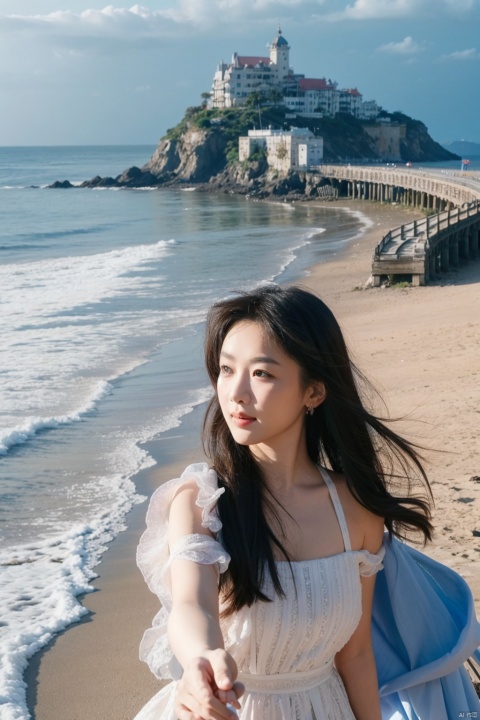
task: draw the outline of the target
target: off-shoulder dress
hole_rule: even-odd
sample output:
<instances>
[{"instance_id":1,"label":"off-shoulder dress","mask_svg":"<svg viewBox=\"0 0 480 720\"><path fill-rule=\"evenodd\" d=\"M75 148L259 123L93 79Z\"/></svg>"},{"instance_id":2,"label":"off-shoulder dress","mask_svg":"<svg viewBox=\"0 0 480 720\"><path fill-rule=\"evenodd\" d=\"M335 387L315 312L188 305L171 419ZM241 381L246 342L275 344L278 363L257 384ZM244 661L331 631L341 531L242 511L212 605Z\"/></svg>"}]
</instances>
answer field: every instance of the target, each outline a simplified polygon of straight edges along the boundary
<instances>
[{"instance_id":1,"label":"off-shoulder dress","mask_svg":"<svg viewBox=\"0 0 480 720\"><path fill-rule=\"evenodd\" d=\"M274 602L259 602L220 622L226 649L237 661L240 679L246 687L239 716L244 720L355 720L343 683L334 665L334 655L345 645L358 625L361 615L361 576L373 575L381 569L385 550L383 546L377 554L352 549L344 513L335 485L325 470L320 469L340 525L345 549L339 554L311 560L288 563L279 561L277 566L285 597L276 595L270 578L265 581L264 591ZM151 590L158 595L163 606L141 642L140 656L158 678L172 680L137 715L135 720L175 720L173 708L176 681L181 676L181 669L172 654L167 639L167 620L171 605L169 573L172 561L179 558L216 566L219 574L227 569L230 558L221 543L221 524L216 511L216 504L224 489L219 488L216 473L204 463L188 466L181 477L161 486L153 495L147 515L147 528L139 545L137 561ZM197 505L202 507L202 525L216 535L216 539L202 534L187 535L170 548L167 541L169 506L174 493L181 485L193 481L199 485Z\"/></svg>"}]
</instances>

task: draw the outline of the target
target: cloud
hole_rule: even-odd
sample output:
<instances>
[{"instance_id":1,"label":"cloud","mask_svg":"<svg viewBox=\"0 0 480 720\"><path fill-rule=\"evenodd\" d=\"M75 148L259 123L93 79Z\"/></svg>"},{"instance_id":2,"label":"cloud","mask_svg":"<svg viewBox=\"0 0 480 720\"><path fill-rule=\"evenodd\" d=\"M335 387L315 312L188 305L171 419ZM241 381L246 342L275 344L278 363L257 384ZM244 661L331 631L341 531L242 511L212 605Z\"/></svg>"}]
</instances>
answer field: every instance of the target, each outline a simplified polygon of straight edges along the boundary
<instances>
[{"instance_id":1,"label":"cloud","mask_svg":"<svg viewBox=\"0 0 480 720\"><path fill-rule=\"evenodd\" d=\"M195 29L223 24L232 25L241 19L267 19L275 25L280 14L284 20L297 17L299 12L310 14L317 12L326 0L172 0L165 9L156 10L137 4L129 8L116 7L109 5L101 9L88 9L78 12L60 10L46 14L10 14L6 19L20 29L33 28L40 32L79 36L122 36L133 39L146 36L161 36L175 30L188 33Z\"/></svg>"},{"instance_id":2,"label":"cloud","mask_svg":"<svg viewBox=\"0 0 480 720\"><path fill-rule=\"evenodd\" d=\"M79 13L60 10L48 14L22 15L16 14L10 15L6 18L19 29L34 29L40 32L77 36L127 36L131 33L135 37L157 33L174 19L172 11L152 11L148 8L136 4L130 8L116 8L110 5L100 10L96 9L87 9Z\"/></svg>"},{"instance_id":3,"label":"cloud","mask_svg":"<svg viewBox=\"0 0 480 720\"><path fill-rule=\"evenodd\" d=\"M379 51L395 54L406 55L413 55L423 51L424 48L413 40L411 36L407 36L400 42L392 42L383 45L378 48Z\"/></svg>"},{"instance_id":4,"label":"cloud","mask_svg":"<svg viewBox=\"0 0 480 720\"><path fill-rule=\"evenodd\" d=\"M480 55L475 48L471 48L461 51L456 51L446 55L441 56L440 60L444 60L465 61L480 59Z\"/></svg>"},{"instance_id":5,"label":"cloud","mask_svg":"<svg viewBox=\"0 0 480 720\"><path fill-rule=\"evenodd\" d=\"M0 25L6 22L18 29L34 31L38 34L71 37L107 37L132 40L180 35L187 36L193 32L212 29L221 26L238 28L240 23L265 21L276 27L279 17L285 26L289 21L298 23L300 18L303 23L330 21L435 17L446 14L466 14L478 8L478 0L350 0L302 0L165 0L160 10L137 4L127 8L108 5L102 9L86 9L80 12L64 10L41 14L13 14L0 18ZM332 12L326 10L333 7Z\"/></svg>"},{"instance_id":6,"label":"cloud","mask_svg":"<svg viewBox=\"0 0 480 720\"><path fill-rule=\"evenodd\" d=\"M350 20L393 19L397 18L416 17L427 15L437 16L445 11L461 14L469 12L475 9L477 0L355 0L353 4L347 5L344 10L329 14L328 20Z\"/></svg>"}]
</instances>

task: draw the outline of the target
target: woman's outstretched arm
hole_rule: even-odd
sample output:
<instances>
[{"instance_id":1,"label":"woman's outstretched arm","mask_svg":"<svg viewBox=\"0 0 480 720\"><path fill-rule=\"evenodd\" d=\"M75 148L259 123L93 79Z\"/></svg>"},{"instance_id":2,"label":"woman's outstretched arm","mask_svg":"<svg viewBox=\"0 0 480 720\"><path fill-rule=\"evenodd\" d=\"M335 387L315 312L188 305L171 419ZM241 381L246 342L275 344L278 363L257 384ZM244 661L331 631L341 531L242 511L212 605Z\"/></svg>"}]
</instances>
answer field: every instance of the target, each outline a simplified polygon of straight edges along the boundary
<instances>
[{"instance_id":1,"label":"woman's outstretched arm","mask_svg":"<svg viewBox=\"0 0 480 720\"><path fill-rule=\"evenodd\" d=\"M237 669L234 659L224 650L224 643L219 620L218 577L215 566L196 563L189 560L178 559L173 561L171 568L172 608L169 618L168 633L172 651L183 669L183 675L177 687L175 710L179 720L232 718L232 714L226 706L227 702L239 708L238 698L243 690L241 684L236 683ZM201 509L194 504L198 494L198 486L183 486L174 498L170 509L168 538L170 547L183 536L196 533L212 536L201 524Z\"/></svg>"}]
</instances>

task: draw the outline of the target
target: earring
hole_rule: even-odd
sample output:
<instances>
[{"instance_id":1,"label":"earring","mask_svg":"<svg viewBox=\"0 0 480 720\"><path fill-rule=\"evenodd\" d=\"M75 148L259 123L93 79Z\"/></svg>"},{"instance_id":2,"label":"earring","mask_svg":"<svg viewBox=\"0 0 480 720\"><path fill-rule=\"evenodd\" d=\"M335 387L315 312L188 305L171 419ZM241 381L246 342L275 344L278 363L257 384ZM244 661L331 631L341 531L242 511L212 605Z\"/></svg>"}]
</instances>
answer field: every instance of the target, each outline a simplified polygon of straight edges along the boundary
<instances>
[{"instance_id":1,"label":"earring","mask_svg":"<svg viewBox=\"0 0 480 720\"><path fill-rule=\"evenodd\" d=\"M313 405L311 405L307 407L306 411L306 415L308 415L312 416L314 413L315 407L314 409Z\"/></svg>"}]
</instances>

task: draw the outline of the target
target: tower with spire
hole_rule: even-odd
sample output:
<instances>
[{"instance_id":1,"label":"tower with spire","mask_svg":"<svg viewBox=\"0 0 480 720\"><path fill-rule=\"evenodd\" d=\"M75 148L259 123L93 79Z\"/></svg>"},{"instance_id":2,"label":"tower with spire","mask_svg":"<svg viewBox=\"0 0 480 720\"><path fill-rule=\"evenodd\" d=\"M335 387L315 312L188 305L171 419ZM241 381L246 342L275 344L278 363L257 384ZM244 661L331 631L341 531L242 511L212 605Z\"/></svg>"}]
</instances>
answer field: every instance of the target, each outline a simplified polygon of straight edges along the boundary
<instances>
[{"instance_id":1,"label":"tower with spire","mask_svg":"<svg viewBox=\"0 0 480 720\"><path fill-rule=\"evenodd\" d=\"M274 74L276 83L282 84L287 80L289 72L289 53L290 47L286 39L283 37L281 28L279 25L277 35L273 40L269 47L270 51L270 57L271 67Z\"/></svg>"}]
</instances>

